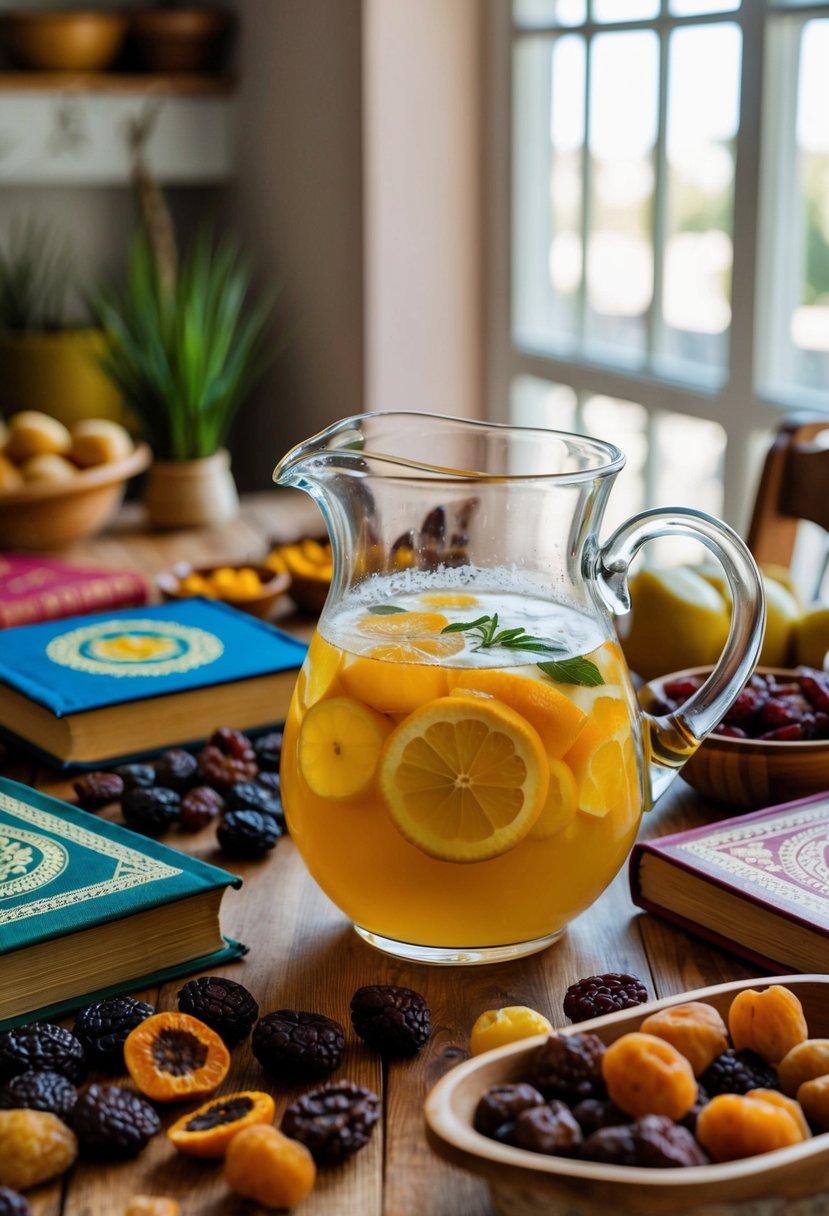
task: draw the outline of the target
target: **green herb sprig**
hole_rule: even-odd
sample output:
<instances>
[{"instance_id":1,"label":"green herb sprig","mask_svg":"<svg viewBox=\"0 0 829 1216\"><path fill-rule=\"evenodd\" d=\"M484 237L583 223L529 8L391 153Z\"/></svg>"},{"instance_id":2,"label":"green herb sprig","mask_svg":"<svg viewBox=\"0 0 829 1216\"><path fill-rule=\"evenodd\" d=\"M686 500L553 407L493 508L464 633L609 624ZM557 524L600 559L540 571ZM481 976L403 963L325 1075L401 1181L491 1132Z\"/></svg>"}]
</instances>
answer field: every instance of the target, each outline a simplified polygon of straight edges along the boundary
<instances>
[{"instance_id":1,"label":"green herb sprig","mask_svg":"<svg viewBox=\"0 0 829 1216\"><path fill-rule=\"evenodd\" d=\"M497 612L491 616L483 615L471 622L455 622L443 627L442 633L469 632L477 636L476 650L494 647L552 655L560 654L567 650L563 644L528 634L522 627L499 629L499 619ZM564 659L550 659L536 664L553 681L586 686L598 686L604 684L604 680L596 664L581 656Z\"/></svg>"}]
</instances>

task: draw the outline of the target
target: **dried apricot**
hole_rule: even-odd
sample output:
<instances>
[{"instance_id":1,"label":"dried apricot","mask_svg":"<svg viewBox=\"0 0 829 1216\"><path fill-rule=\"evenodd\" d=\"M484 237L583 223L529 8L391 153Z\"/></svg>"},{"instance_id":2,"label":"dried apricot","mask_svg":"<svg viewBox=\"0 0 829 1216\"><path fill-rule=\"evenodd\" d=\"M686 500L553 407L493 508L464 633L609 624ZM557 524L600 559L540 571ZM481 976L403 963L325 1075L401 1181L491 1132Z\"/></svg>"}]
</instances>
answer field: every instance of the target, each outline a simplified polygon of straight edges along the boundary
<instances>
[{"instance_id":1,"label":"dried apricot","mask_svg":"<svg viewBox=\"0 0 829 1216\"><path fill-rule=\"evenodd\" d=\"M645 1018L640 1025L640 1030L658 1037L672 1044L690 1063L695 1076L699 1077L717 1057L728 1049L727 1028L721 1016L715 1008L702 1002L687 1002L657 1011Z\"/></svg>"},{"instance_id":2,"label":"dried apricot","mask_svg":"<svg viewBox=\"0 0 829 1216\"><path fill-rule=\"evenodd\" d=\"M78 1153L78 1143L75 1135L60 1118L49 1112L26 1109L0 1110L0 1185L22 1191L63 1174L74 1162Z\"/></svg>"},{"instance_id":3,"label":"dried apricot","mask_svg":"<svg viewBox=\"0 0 829 1216\"><path fill-rule=\"evenodd\" d=\"M610 1099L621 1109L635 1118L648 1114L660 1114L678 1121L690 1110L696 1101L698 1089L691 1064L673 1045L654 1035L638 1031L623 1035L607 1048L602 1061L602 1072Z\"/></svg>"},{"instance_id":4,"label":"dried apricot","mask_svg":"<svg viewBox=\"0 0 829 1216\"><path fill-rule=\"evenodd\" d=\"M169 1011L151 1015L131 1031L124 1042L124 1059L132 1079L141 1092L153 1100L161 1102L179 1101L212 1093L224 1079L230 1067L230 1053L219 1035L204 1023L185 1013Z\"/></svg>"},{"instance_id":5,"label":"dried apricot","mask_svg":"<svg viewBox=\"0 0 829 1216\"><path fill-rule=\"evenodd\" d=\"M795 1046L807 1038L808 1030L801 1003L795 993L781 985L772 985L764 990L744 989L735 996L729 1008L728 1025L735 1050L752 1050L768 1062L776 1065Z\"/></svg>"},{"instance_id":6,"label":"dried apricot","mask_svg":"<svg viewBox=\"0 0 829 1216\"><path fill-rule=\"evenodd\" d=\"M794 1097L803 1083L829 1073L829 1039L807 1039L793 1047L780 1061L777 1069L779 1082L783 1092Z\"/></svg>"},{"instance_id":7,"label":"dried apricot","mask_svg":"<svg viewBox=\"0 0 829 1216\"><path fill-rule=\"evenodd\" d=\"M316 1166L309 1150L301 1143L288 1137L271 1125L253 1125L242 1130L230 1141L225 1160L225 1178L230 1188L243 1197L254 1201L269 1209L292 1207L306 1198L313 1188L316 1178Z\"/></svg>"},{"instance_id":8,"label":"dried apricot","mask_svg":"<svg viewBox=\"0 0 829 1216\"><path fill-rule=\"evenodd\" d=\"M553 1027L544 1015L526 1006L507 1006L499 1009L487 1010L478 1017L473 1026L470 1035L470 1049L473 1056L521 1039L545 1033L552 1033Z\"/></svg>"},{"instance_id":9,"label":"dried apricot","mask_svg":"<svg viewBox=\"0 0 829 1216\"><path fill-rule=\"evenodd\" d=\"M822 1131L829 1131L829 1073L804 1082L797 1089L797 1100L807 1118L818 1128Z\"/></svg>"},{"instance_id":10,"label":"dried apricot","mask_svg":"<svg viewBox=\"0 0 829 1216\"><path fill-rule=\"evenodd\" d=\"M132 1198L125 1209L124 1216L179 1216L180 1206L177 1200L167 1197L160 1197L139 1195Z\"/></svg>"},{"instance_id":11,"label":"dried apricot","mask_svg":"<svg viewBox=\"0 0 829 1216\"><path fill-rule=\"evenodd\" d=\"M702 1108L697 1119L696 1132L697 1139L715 1162L729 1161L753 1156L802 1142L803 1134L794 1116L782 1107L759 1098L736 1094L719 1094Z\"/></svg>"},{"instance_id":12,"label":"dried apricot","mask_svg":"<svg viewBox=\"0 0 829 1216\"><path fill-rule=\"evenodd\" d=\"M178 1150L187 1155L202 1158L219 1158L224 1156L231 1140L244 1128L251 1125L272 1123L275 1115L275 1102L269 1094L257 1091L245 1091L213 1098L177 1121L168 1129L167 1135Z\"/></svg>"},{"instance_id":13,"label":"dried apricot","mask_svg":"<svg viewBox=\"0 0 829 1216\"><path fill-rule=\"evenodd\" d=\"M759 1088L748 1091L746 1096L759 1099L780 1107L792 1115L801 1131L803 1139L809 1139L812 1133L803 1109L799 1101L785 1095L778 1090L772 1089Z\"/></svg>"}]
</instances>

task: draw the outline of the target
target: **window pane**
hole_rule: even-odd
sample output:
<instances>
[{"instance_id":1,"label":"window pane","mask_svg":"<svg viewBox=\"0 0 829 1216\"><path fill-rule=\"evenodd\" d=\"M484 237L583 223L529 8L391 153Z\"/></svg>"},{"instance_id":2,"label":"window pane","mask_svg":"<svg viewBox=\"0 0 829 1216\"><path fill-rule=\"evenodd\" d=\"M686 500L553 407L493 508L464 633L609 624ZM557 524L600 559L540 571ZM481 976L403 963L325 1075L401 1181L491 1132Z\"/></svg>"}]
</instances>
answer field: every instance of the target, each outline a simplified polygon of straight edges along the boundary
<instances>
[{"instance_id":1,"label":"window pane","mask_svg":"<svg viewBox=\"0 0 829 1216\"><path fill-rule=\"evenodd\" d=\"M575 391L571 387L528 376L519 376L513 382L511 388L511 399L510 420L514 425L547 428L557 430L572 431L576 430L576 414L577 400Z\"/></svg>"},{"instance_id":2,"label":"window pane","mask_svg":"<svg viewBox=\"0 0 829 1216\"><path fill-rule=\"evenodd\" d=\"M586 0L514 0L513 15L516 26L527 29L551 27L567 27L583 24L587 17Z\"/></svg>"},{"instance_id":3,"label":"window pane","mask_svg":"<svg viewBox=\"0 0 829 1216\"><path fill-rule=\"evenodd\" d=\"M727 432L716 422L660 410L654 418L651 442L653 493L652 505L692 507L721 517L723 506L723 470ZM649 548L647 559L650 564L667 565L699 562L704 554L699 543L675 537L654 542Z\"/></svg>"},{"instance_id":4,"label":"window pane","mask_svg":"<svg viewBox=\"0 0 829 1216\"><path fill-rule=\"evenodd\" d=\"M653 258L651 232L654 184L654 151L657 115L658 43L653 32L640 31L598 35L592 47L589 123L589 148L591 161L590 220L587 255L587 303L586 326L588 342L600 356L612 353L617 360L641 363L646 347L646 316L653 292Z\"/></svg>"},{"instance_id":5,"label":"window pane","mask_svg":"<svg viewBox=\"0 0 829 1216\"><path fill-rule=\"evenodd\" d=\"M598 22L616 22L652 18L657 16L659 12L659 0L593 0L593 17Z\"/></svg>"},{"instance_id":6,"label":"window pane","mask_svg":"<svg viewBox=\"0 0 829 1216\"><path fill-rule=\"evenodd\" d=\"M686 16L735 11L740 8L740 0L670 0L669 12L675 16Z\"/></svg>"},{"instance_id":7,"label":"window pane","mask_svg":"<svg viewBox=\"0 0 829 1216\"><path fill-rule=\"evenodd\" d=\"M642 405L602 395L595 395L585 401L583 412L583 428L586 433L617 445L625 453L626 465L618 476L609 498L601 531L603 536L645 507L646 470L648 451L648 414Z\"/></svg>"},{"instance_id":8,"label":"window pane","mask_svg":"<svg viewBox=\"0 0 829 1216\"><path fill-rule=\"evenodd\" d=\"M658 354L696 369L726 369L731 290L734 169L739 110L741 35L737 26L730 24L688 27L674 31L669 46L667 141L667 190L662 307L662 325L658 333ZM705 76L706 86L700 89L701 76Z\"/></svg>"}]
</instances>

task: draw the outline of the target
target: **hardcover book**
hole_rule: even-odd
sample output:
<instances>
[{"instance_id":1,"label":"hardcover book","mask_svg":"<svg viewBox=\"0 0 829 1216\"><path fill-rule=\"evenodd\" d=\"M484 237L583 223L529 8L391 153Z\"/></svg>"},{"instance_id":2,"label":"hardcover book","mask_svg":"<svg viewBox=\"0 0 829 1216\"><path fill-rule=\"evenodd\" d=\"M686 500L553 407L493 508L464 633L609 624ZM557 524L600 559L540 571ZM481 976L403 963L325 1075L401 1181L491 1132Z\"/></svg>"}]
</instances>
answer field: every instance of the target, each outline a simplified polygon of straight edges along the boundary
<instances>
[{"instance_id":1,"label":"hardcover book","mask_svg":"<svg viewBox=\"0 0 829 1216\"><path fill-rule=\"evenodd\" d=\"M6 778L0 780L0 1029L37 1018L53 1018L101 996L140 990L179 976L210 969L246 952L245 947L221 935L219 909L226 886L241 886L241 878Z\"/></svg>"},{"instance_id":2,"label":"hardcover book","mask_svg":"<svg viewBox=\"0 0 829 1216\"><path fill-rule=\"evenodd\" d=\"M66 765L103 765L170 747L197 744L222 725L249 731L283 721L307 646L275 627L217 601L191 600L18 627L3 634L0 646L0 729L55 763Z\"/></svg>"},{"instance_id":3,"label":"hardcover book","mask_svg":"<svg viewBox=\"0 0 829 1216\"><path fill-rule=\"evenodd\" d=\"M146 581L137 571L76 567L33 554L0 554L0 629L36 622L62 618L108 608L123 608L147 603L148 589Z\"/></svg>"},{"instance_id":4,"label":"hardcover book","mask_svg":"<svg viewBox=\"0 0 829 1216\"><path fill-rule=\"evenodd\" d=\"M823 972L829 970L829 792L635 844L628 864L633 903L771 971Z\"/></svg>"}]
</instances>

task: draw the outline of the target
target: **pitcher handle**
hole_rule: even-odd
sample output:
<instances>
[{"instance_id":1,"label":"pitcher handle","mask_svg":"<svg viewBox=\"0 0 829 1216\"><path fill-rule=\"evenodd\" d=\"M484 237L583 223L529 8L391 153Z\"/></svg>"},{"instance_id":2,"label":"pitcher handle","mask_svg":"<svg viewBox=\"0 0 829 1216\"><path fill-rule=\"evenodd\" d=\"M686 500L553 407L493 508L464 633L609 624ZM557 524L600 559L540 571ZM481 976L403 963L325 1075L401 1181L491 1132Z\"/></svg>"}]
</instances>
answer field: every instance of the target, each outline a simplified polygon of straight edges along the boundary
<instances>
[{"instance_id":1,"label":"pitcher handle","mask_svg":"<svg viewBox=\"0 0 829 1216\"><path fill-rule=\"evenodd\" d=\"M697 691L674 712L661 717L642 711L642 733L647 769L646 806L651 806L660 797L681 767L721 719L748 680L756 664L762 643L765 624L765 600L762 580L756 564L744 541L726 524L712 516L690 508L668 508L642 512L621 525L593 555L591 573L603 599L614 615L629 612L628 568L643 544L660 536L689 536L703 543L722 564L731 591L733 608L729 633L724 648L709 677Z\"/></svg>"}]
</instances>

